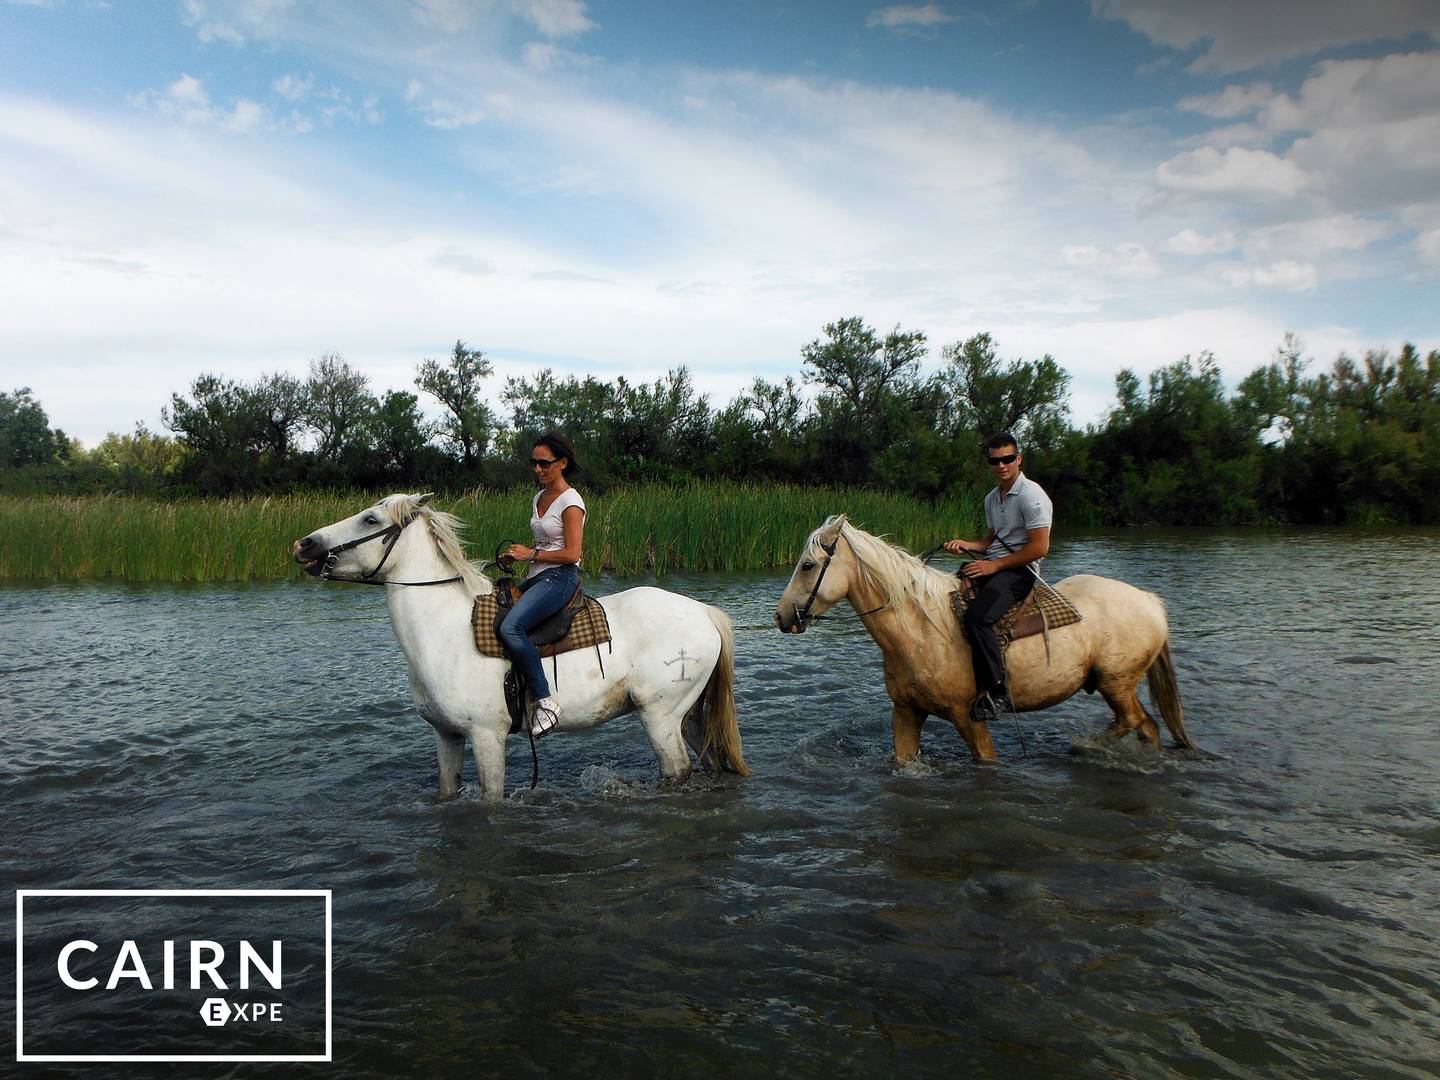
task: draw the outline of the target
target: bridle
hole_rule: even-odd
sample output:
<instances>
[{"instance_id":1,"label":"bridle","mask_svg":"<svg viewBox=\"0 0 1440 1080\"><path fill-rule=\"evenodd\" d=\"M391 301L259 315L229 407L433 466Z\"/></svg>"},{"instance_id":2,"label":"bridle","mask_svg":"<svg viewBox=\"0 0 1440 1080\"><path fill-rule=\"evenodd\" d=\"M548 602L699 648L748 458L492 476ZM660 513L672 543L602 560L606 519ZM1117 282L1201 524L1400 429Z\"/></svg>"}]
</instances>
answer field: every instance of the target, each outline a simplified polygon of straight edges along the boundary
<instances>
[{"instance_id":1,"label":"bridle","mask_svg":"<svg viewBox=\"0 0 1440 1080\"><path fill-rule=\"evenodd\" d=\"M392 524L384 529L328 549L323 553L324 565L319 576L323 580L378 586L392 585L421 587L447 584L463 581L460 575L449 578L418 582L374 580L392 553L403 530L422 515L417 513L396 524ZM331 572L341 554L381 537L384 552L378 564L374 568L358 577L338 577Z\"/></svg>"},{"instance_id":2,"label":"bridle","mask_svg":"<svg viewBox=\"0 0 1440 1080\"><path fill-rule=\"evenodd\" d=\"M832 619L847 618L847 616L812 615L811 610L838 546L839 539L843 537L842 532L837 534L836 539L828 545L821 542L819 546L825 557L813 586L803 605L795 605L797 623L802 627L807 626L813 622L828 618ZM880 611L889 606L889 600L877 607L865 612L856 613L848 618L862 618Z\"/></svg>"}]
</instances>

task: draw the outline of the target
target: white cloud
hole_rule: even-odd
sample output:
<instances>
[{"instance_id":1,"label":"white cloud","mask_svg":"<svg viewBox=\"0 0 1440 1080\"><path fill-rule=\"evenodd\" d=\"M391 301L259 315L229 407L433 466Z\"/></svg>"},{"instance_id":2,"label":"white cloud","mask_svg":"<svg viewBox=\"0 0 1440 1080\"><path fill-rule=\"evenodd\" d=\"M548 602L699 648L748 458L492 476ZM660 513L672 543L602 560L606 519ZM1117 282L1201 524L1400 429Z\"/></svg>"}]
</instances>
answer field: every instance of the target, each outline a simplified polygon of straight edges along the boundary
<instances>
[{"instance_id":1,"label":"white cloud","mask_svg":"<svg viewBox=\"0 0 1440 1080\"><path fill-rule=\"evenodd\" d=\"M1062 259L1067 265L1088 269L1098 270L1122 278L1143 279L1155 277L1160 273L1160 269L1150 252L1138 243L1125 243L1112 247L1100 247L1085 245L1068 245L1061 248Z\"/></svg>"},{"instance_id":2,"label":"white cloud","mask_svg":"<svg viewBox=\"0 0 1440 1080\"><path fill-rule=\"evenodd\" d=\"M1332 215L1304 221L1261 228L1247 236L1244 246L1247 253L1253 256L1287 255L1293 258L1314 258L1344 252L1360 251L1391 234L1396 227L1388 222L1351 215Z\"/></svg>"},{"instance_id":3,"label":"white cloud","mask_svg":"<svg viewBox=\"0 0 1440 1080\"><path fill-rule=\"evenodd\" d=\"M517 11L521 16L533 24L540 33L552 38L576 36L594 29L597 25L586 15L587 5L581 0L512 0Z\"/></svg>"},{"instance_id":4,"label":"white cloud","mask_svg":"<svg viewBox=\"0 0 1440 1080\"><path fill-rule=\"evenodd\" d=\"M187 25L193 27L199 40L206 43L222 41L237 47L245 44L246 39L244 34L231 24L209 17L204 0L181 0L182 17Z\"/></svg>"},{"instance_id":5,"label":"white cloud","mask_svg":"<svg viewBox=\"0 0 1440 1080\"><path fill-rule=\"evenodd\" d=\"M1303 292L1315 289L1319 283L1318 269L1313 263L1285 260L1267 265L1230 267L1221 271L1222 279L1236 288L1248 288L1252 287L1290 292Z\"/></svg>"},{"instance_id":6,"label":"white cloud","mask_svg":"<svg viewBox=\"0 0 1440 1080\"><path fill-rule=\"evenodd\" d=\"M1236 234L1232 231L1224 231L1211 235L1203 235L1188 227L1174 234L1165 241L1163 249L1169 253L1190 256L1200 256L1222 254L1235 250L1237 245Z\"/></svg>"},{"instance_id":7,"label":"white cloud","mask_svg":"<svg viewBox=\"0 0 1440 1080\"><path fill-rule=\"evenodd\" d=\"M897 5L876 9L867 16L865 24L868 27L880 27L893 30L920 28L928 28L956 21L956 17L946 12L935 3L931 2L921 5Z\"/></svg>"},{"instance_id":8,"label":"white cloud","mask_svg":"<svg viewBox=\"0 0 1440 1080\"><path fill-rule=\"evenodd\" d=\"M530 42L525 45L522 54L524 62L532 69L543 72L565 67L584 67L593 65L596 61L595 57L559 47L552 42Z\"/></svg>"},{"instance_id":9,"label":"white cloud","mask_svg":"<svg viewBox=\"0 0 1440 1080\"><path fill-rule=\"evenodd\" d=\"M1417 33L1440 38L1440 4L1427 0L1268 0L1258 7L1254 0L1207 0L1203 3L1177 3L1172 0L1091 0L1092 12L1100 18L1125 22L1156 44L1186 51L1204 45L1191 66L1196 71L1235 72L1290 58L1313 55L1336 47L1383 40L1401 40Z\"/></svg>"},{"instance_id":10,"label":"white cloud","mask_svg":"<svg viewBox=\"0 0 1440 1080\"><path fill-rule=\"evenodd\" d=\"M272 88L283 97L291 101L297 102L305 98L313 90L314 76L310 75L303 77L288 73L274 80Z\"/></svg>"},{"instance_id":11,"label":"white cloud","mask_svg":"<svg viewBox=\"0 0 1440 1080\"><path fill-rule=\"evenodd\" d=\"M1268 151L1233 147L1219 150L1210 146L1176 155L1156 168L1156 181L1162 189L1183 193L1268 198L1293 196L1306 186L1308 178L1296 163Z\"/></svg>"},{"instance_id":12,"label":"white cloud","mask_svg":"<svg viewBox=\"0 0 1440 1080\"><path fill-rule=\"evenodd\" d=\"M255 102L242 98L237 101L230 113L221 117L219 121L221 129L229 132L242 133L252 132L266 122L267 114L264 108Z\"/></svg>"},{"instance_id":13,"label":"white cloud","mask_svg":"<svg viewBox=\"0 0 1440 1080\"><path fill-rule=\"evenodd\" d=\"M1416 248L1422 260L1431 266L1440 266L1440 227L1419 233L1416 240Z\"/></svg>"},{"instance_id":14,"label":"white cloud","mask_svg":"<svg viewBox=\"0 0 1440 1080\"><path fill-rule=\"evenodd\" d=\"M1250 86L1228 85L1221 93L1188 96L1178 103L1178 108L1221 119L1230 119L1254 113L1267 104L1276 96L1274 89L1267 82Z\"/></svg>"},{"instance_id":15,"label":"white cloud","mask_svg":"<svg viewBox=\"0 0 1440 1080\"><path fill-rule=\"evenodd\" d=\"M269 124L269 115L263 106L244 98L237 99L229 110L217 107L212 103L207 90L200 80L186 73L162 91L142 93L131 99L138 106L194 126L215 126L225 132L242 134L253 132Z\"/></svg>"}]
</instances>

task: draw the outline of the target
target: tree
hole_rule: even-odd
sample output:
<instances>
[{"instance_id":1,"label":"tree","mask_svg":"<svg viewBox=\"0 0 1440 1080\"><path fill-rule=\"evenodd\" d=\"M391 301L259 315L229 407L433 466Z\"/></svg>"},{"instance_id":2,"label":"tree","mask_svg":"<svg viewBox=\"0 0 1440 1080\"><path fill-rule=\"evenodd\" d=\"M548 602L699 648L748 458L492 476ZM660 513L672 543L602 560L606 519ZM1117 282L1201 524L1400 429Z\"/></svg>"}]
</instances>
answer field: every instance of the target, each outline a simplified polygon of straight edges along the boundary
<instances>
[{"instance_id":1,"label":"tree","mask_svg":"<svg viewBox=\"0 0 1440 1080\"><path fill-rule=\"evenodd\" d=\"M13 468L53 463L69 457L70 442L62 430L50 428L47 415L28 387L18 389L12 394L0 392L0 467Z\"/></svg>"},{"instance_id":2,"label":"tree","mask_svg":"<svg viewBox=\"0 0 1440 1080\"><path fill-rule=\"evenodd\" d=\"M425 420L416 395L406 391L389 391L365 419L365 427L386 469L402 482L418 479L417 466L435 430L434 425Z\"/></svg>"},{"instance_id":3,"label":"tree","mask_svg":"<svg viewBox=\"0 0 1440 1080\"><path fill-rule=\"evenodd\" d=\"M246 405L252 413L260 447L269 454L274 468L283 467L297 448L298 437L306 421L308 402L305 386L297 377L283 373L263 374L254 387L242 390Z\"/></svg>"},{"instance_id":4,"label":"tree","mask_svg":"<svg viewBox=\"0 0 1440 1080\"><path fill-rule=\"evenodd\" d=\"M805 381L816 383L845 400L856 417L874 419L881 410L886 392L902 392L913 387L917 378L919 363L926 351L926 335L918 331L902 332L898 325L883 340L858 317L848 317L823 327L827 340L816 339L801 348Z\"/></svg>"},{"instance_id":5,"label":"tree","mask_svg":"<svg viewBox=\"0 0 1440 1080\"><path fill-rule=\"evenodd\" d=\"M432 394L450 413L440 424L440 433L460 450L463 464L468 468L487 450L495 425L495 419L490 409L480 398L480 387L483 380L492 374L492 366L480 351L468 349L462 339L457 341L450 357L444 363L428 358L420 364L415 382L420 391Z\"/></svg>"},{"instance_id":6,"label":"tree","mask_svg":"<svg viewBox=\"0 0 1440 1080\"><path fill-rule=\"evenodd\" d=\"M921 380L918 367L925 352L926 336L920 331L902 331L898 326L883 338L856 316L824 326L825 340L817 339L802 347L803 379L820 387L810 431L815 456L825 478L836 483L872 483L880 478L874 467L878 456L887 452L896 460L917 451L914 444L934 428L939 397L931 380ZM898 474L887 468L886 483Z\"/></svg>"},{"instance_id":7,"label":"tree","mask_svg":"<svg viewBox=\"0 0 1440 1080\"><path fill-rule=\"evenodd\" d=\"M306 421L319 437L316 450L320 457L332 460L339 459L351 435L363 425L364 420L376 406L375 399L368 389L368 377L352 367L337 353L328 353L310 361L309 376L305 384L306 398Z\"/></svg>"},{"instance_id":8,"label":"tree","mask_svg":"<svg viewBox=\"0 0 1440 1080\"><path fill-rule=\"evenodd\" d=\"M1016 436L1023 448L1047 449L1067 429L1069 376L1049 354L1035 361L1013 360L1002 366L995 344L987 332L945 347L941 352L946 366L939 375L945 388L949 428L953 434L972 433L982 439L1006 430Z\"/></svg>"},{"instance_id":9,"label":"tree","mask_svg":"<svg viewBox=\"0 0 1440 1080\"><path fill-rule=\"evenodd\" d=\"M184 459L185 450L175 439L150 431L143 422L136 422L133 434L110 433L88 454L91 460L112 470L133 472L149 480L167 479L177 473Z\"/></svg>"}]
</instances>

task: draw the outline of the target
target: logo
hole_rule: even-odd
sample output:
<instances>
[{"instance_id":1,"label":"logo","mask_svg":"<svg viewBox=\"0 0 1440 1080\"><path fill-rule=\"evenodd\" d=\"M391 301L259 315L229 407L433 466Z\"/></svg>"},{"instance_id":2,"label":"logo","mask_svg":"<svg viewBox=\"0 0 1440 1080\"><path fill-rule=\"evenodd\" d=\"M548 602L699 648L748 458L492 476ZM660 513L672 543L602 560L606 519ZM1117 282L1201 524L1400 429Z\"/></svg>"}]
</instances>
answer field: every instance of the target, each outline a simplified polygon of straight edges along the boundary
<instances>
[{"instance_id":1,"label":"logo","mask_svg":"<svg viewBox=\"0 0 1440 1080\"><path fill-rule=\"evenodd\" d=\"M331 1061L331 894L329 890L119 890L20 890L17 894L16 981L17 1061Z\"/></svg>"}]
</instances>

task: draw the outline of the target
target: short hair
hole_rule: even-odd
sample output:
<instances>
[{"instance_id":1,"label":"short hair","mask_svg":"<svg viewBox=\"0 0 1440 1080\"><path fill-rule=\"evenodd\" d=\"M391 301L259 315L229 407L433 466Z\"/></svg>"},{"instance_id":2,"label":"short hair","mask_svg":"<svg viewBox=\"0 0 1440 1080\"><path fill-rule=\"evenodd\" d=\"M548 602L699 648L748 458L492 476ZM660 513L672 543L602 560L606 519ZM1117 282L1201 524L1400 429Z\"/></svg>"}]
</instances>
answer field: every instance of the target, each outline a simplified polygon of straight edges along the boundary
<instances>
[{"instance_id":1,"label":"short hair","mask_svg":"<svg viewBox=\"0 0 1440 1080\"><path fill-rule=\"evenodd\" d=\"M984 443L984 449L988 451L1006 446L1014 446L1018 453L1021 449L1018 441L1009 431L1002 431L990 436Z\"/></svg>"},{"instance_id":2,"label":"short hair","mask_svg":"<svg viewBox=\"0 0 1440 1080\"><path fill-rule=\"evenodd\" d=\"M554 457L566 459L566 464L562 469L562 473L567 479L572 475L579 472L580 467L573 446L568 438L563 433L553 429L537 437L532 446L544 446L551 451Z\"/></svg>"}]
</instances>

